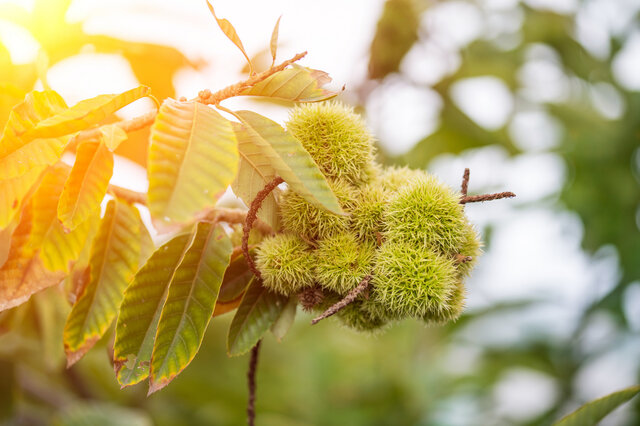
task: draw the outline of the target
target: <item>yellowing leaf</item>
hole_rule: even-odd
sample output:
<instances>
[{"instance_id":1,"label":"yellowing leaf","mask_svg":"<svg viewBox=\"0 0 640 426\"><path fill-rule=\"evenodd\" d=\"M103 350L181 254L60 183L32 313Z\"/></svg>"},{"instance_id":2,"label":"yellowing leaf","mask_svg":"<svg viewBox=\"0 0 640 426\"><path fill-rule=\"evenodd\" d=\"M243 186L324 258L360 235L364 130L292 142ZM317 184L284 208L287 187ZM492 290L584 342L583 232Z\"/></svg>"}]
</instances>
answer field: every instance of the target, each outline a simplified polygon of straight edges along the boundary
<instances>
[{"instance_id":1,"label":"yellowing leaf","mask_svg":"<svg viewBox=\"0 0 640 426\"><path fill-rule=\"evenodd\" d=\"M33 91L26 95L25 100L12 109L0 140L0 179L9 179L18 177L36 168L51 165L58 161L67 142L69 137L53 139L38 139L30 141L23 140L20 136L34 128L38 123L68 108L63 100L55 91L45 91L41 92Z\"/></svg>"},{"instance_id":2,"label":"yellowing leaf","mask_svg":"<svg viewBox=\"0 0 640 426\"><path fill-rule=\"evenodd\" d=\"M108 125L102 126L99 129L102 135L103 140L105 144L109 151L114 152L118 148L121 143L127 139L127 133L119 126L115 124Z\"/></svg>"},{"instance_id":3,"label":"yellowing leaf","mask_svg":"<svg viewBox=\"0 0 640 426\"><path fill-rule=\"evenodd\" d=\"M79 145L76 154L76 160L64 186L57 208L57 216L65 229L73 229L86 220L98 210L107 190L108 185L112 175L114 162L113 155L101 141L100 143L84 143Z\"/></svg>"},{"instance_id":4,"label":"yellowing leaf","mask_svg":"<svg viewBox=\"0 0 640 426\"><path fill-rule=\"evenodd\" d=\"M292 68L288 68L273 75L268 78L241 92L240 95L265 97L296 102L314 102L323 101L335 97L338 93L321 88L331 80L328 74L322 71L299 66L294 64Z\"/></svg>"},{"instance_id":5,"label":"yellowing leaf","mask_svg":"<svg viewBox=\"0 0 640 426\"><path fill-rule=\"evenodd\" d=\"M165 302L169 285L186 251L191 244L195 233L189 233L176 236L153 253L147 262L136 274L134 279L125 290L124 295L116 325L116 331L114 347L114 366L118 382L124 387L136 384L148 377L150 364L158 322Z\"/></svg>"},{"instance_id":6,"label":"yellowing leaf","mask_svg":"<svg viewBox=\"0 0 640 426\"><path fill-rule=\"evenodd\" d=\"M15 220L8 224L5 228L0 229L0 268L4 265L8 258L11 248L12 236L14 231L18 224L19 223Z\"/></svg>"},{"instance_id":7,"label":"yellowing leaf","mask_svg":"<svg viewBox=\"0 0 640 426\"><path fill-rule=\"evenodd\" d=\"M0 180L0 229L8 226L22 209L24 202L28 195L36 186L46 166L38 166L28 170L25 174L12 178Z\"/></svg>"},{"instance_id":8,"label":"yellowing leaf","mask_svg":"<svg viewBox=\"0 0 640 426\"><path fill-rule=\"evenodd\" d=\"M153 240L147 228L140 217L140 223L139 227L140 229L139 238L141 247L138 265L138 269L144 265L155 250L155 245Z\"/></svg>"},{"instance_id":9,"label":"yellowing leaf","mask_svg":"<svg viewBox=\"0 0 640 426\"><path fill-rule=\"evenodd\" d=\"M169 287L167 298L159 320L151 362L149 393L152 393L164 387L178 375L191 361L198 351L210 320L212 316L225 271L229 263L233 247L230 240L221 226L202 222L197 225L195 237L175 272Z\"/></svg>"},{"instance_id":10,"label":"yellowing leaf","mask_svg":"<svg viewBox=\"0 0 640 426\"><path fill-rule=\"evenodd\" d=\"M240 305L242 299L243 293L239 298L233 301L225 303L221 303L220 301L217 301L215 307L214 312L212 316L213 317L219 316L234 310Z\"/></svg>"},{"instance_id":11,"label":"yellowing leaf","mask_svg":"<svg viewBox=\"0 0 640 426\"><path fill-rule=\"evenodd\" d=\"M138 238L140 219L137 209L127 203L112 199L108 204L106 212L92 246L89 265L90 269L90 279L80 294L67 319L64 332L64 342L68 365L74 364L100 339L116 316L127 284L133 277L138 266L140 250L140 242Z\"/></svg>"},{"instance_id":12,"label":"yellowing leaf","mask_svg":"<svg viewBox=\"0 0 640 426\"><path fill-rule=\"evenodd\" d=\"M315 162L299 141L274 122L256 113L249 111L237 111L237 115L247 130L247 136L243 143L252 144L258 147L263 155L277 172L289 185L292 189L310 203L338 214L343 214L337 199L330 188L324 176Z\"/></svg>"},{"instance_id":13,"label":"yellowing leaf","mask_svg":"<svg viewBox=\"0 0 640 426\"><path fill-rule=\"evenodd\" d=\"M218 304L230 303L241 297L244 292L251 281L253 273L248 267L246 260L240 251L237 255L233 256L229 265L225 272L217 301Z\"/></svg>"},{"instance_id":14,"label":"yellowing leaf","mask_svg":"<svg viewBox=\"0 0 640 426\"><path fill-rule=\"evenodd\" d=\"M43 267L42 261L34 249L30 246L29 242L31 235L33 203L29 203L24 210L19 225L12 234L8 257L0 269L0 311L17 306L27 301L31 295L50 286L58 284L64 278L65 273L61 271L52 272Z\"/></svg>"},{"instance_id":15,"label":"yellowing leaf","mask_svg":"<svg viewBox=\"0 0 640 426\"><path fill-rule=\"evenodd\" d=\"M238 173L232 184L232 188L236 196L242 199L248 207L250 206L257 193L263 189L266 184L273 180L276 175L276 171L269 160L262 152L259 146L252 142L253 138L249 130L242 125L237 123L233 123L233 127L237 138L240 158ZM258 217L267 223L274 229L278 229L278 206L276 198L277 190L273 190L265 199L258 213Z\"/></svg>"},{"instance_id":16,"label":"yellowing leaf","mask_svg":"<svg viewBox=\"0 0 640 426\"><path fill-rule=\"evenodd\" d=\"M27 173L32 170L55 164L59 160L68 141L68 136L56 139L36 139L22 146L18 149L5 157L0 158L0 179L9 179L17 177Z\"/></svg>"},{"instance_id":17,"label":"yellowing leaf","mask_svg":"<svg viewBox=\"0 0 640 426\"><path fill-rule=\"evenodd\" d=\"M77 300L80 294L90 280L90 268L89 266L93 241L99 228L100 217L97 213L92 219L95 223L90 230L86 240L86 242L65 281L64 286L68 296L68 301L73 305Z\"/></svg>"},{"instance_id":18,"label":"yellowing leaf","mask_svg":"<svg viewBox=\"0 0 640 426\"><path fill-rule=\"evenodd\" d=\"M61 165L52 168L44 177L38 189L33 197L33 221L32 234L29 243L31 247L38 250L44 266L51 271L60 271L69 272L69 264L74 262L79 256L86 242L87 237L94 221L90 219L83 222L70 232L66 231L57 218L57 205L69 172L67 166Z\"/></svg>"},{"instance_id":19,"label":"yellowing leaf","mask_svg":"<svg viewBox=\"0 0 640 426\"><path fill-rule=\"evenodd\" d=\"M253 66L251 62L235 29L229 21L225 19L219 19L216 15L214 9L209 0L207 0L207 4L209 9L211 13L215 19L219 27L223 32L239 49L245 57L249 65L250 69L250 74L253 74Z\"/></svg>"},{"instance_id":20,"label":"yellowing leaf","mask_svg":"<svg viewBox=\"0 0 640 426\"><path fill-rule=\"evenodd\" d=\"M213 206L216 200L233 180L238 168L238 153L236 140L230 122L208 106L194 102L181 102L168 99L162 104L155 122L152 127L148 166L149 188L148 192L149 208L152 216L155 220L185 222L192 220L193 216L207 207Z\"/></svg>"},{"instance_id":21,"label":"yellowing leaf","mask_svg":"<svg viewBox=\"0 0 640 426\"><path fill-rule=\"evenodd\" d=\"M272 67L274 63L275 65L276 58L278 41L279 31L279 27L280 21L282 16L280 16L277 21L274 27L271 38L270 43L270 50L272 57Z\"/></svg>"},{"instance_id":22,"label":"yellowing leaf","mask_svg":"<svg viewBox=\"0 0 640 426\"><path fill-rule=\"evenodd\" d=\"M28 130L21 135L21 139L28 141L38 138L46 138L57 137L74 133L99 123L116 111L138 99L146 96L149 92L149 88L145 86L141 86L119 94L100 95L93 98L81 101L72 107L40 122L34 127Z\"/></svg>"},{"instance_id":23,"label":"yellowing leaf","mask_svg":"<svg viewBox=\"0 0 640 426\"><path fill-rule=\"evenodd\" d=\"M25 143L19 140L21 135L34 128L38 123L63 111L68 108L62 97L54 91L50 90L44 91L33 91L28 93L23 101L12 109L0 140L0 158L15 150L18 147Z\"/></svg>"},{"instance_id":24,"label":"yellowing leaf","mask_svg":"<svg viewBox=\"0 0 640 426\"><path fill-rule=\"evenodd\" d=\"M254 279L246 292L230 325L227 343L228 354L232 356L241 355L247 352L261 339L264 334L276 321L280 316L287 303L287 297L269 291L261 285L259 281Z\"/></svg>"}]
</instances>

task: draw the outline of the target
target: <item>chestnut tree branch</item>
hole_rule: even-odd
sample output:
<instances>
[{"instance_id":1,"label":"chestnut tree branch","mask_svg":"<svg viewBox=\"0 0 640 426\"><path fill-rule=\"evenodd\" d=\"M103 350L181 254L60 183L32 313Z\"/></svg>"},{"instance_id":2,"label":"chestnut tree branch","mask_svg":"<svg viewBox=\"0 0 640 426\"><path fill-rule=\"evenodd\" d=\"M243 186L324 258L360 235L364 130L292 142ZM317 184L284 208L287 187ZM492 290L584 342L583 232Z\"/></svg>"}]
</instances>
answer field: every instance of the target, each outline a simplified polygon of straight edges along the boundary
<instances>
[{"instance_id":1,"label":"chestnut tree branch","mask_svg":"<svg viewBox=\"0 0 640 426\"><path fill-rule=\"evenodd\" d=\"M283 70L290 65L298 61L307 55L307 51L300 53L276 66L257 74L242 82L234 84L212 94L208 89L201 91L195 100L205 104L216 104L225 99L238 95L244 90L264 80L274 74ZM141 116L128 120L123 120L115 124L127 132L131 132L152 125L157 115L157 111L151 111ZM100 131L98 127L80 132L74 139L73 145L84 141L96 139L100 137Z\"/></svg>"},{"instance_id":2,"label":"chestnut tree branch","mask_svg":"<svg viewBox=\"0 0 640 426\"><path fill-rule=\"evenodd\" d=\"M246 219L243 227L242 248L244 256L250 269L258 279L261 279L261 273L257 268L254 261L249 252L249 246L248 244L250 232L257 217L257 213L266 197L280 184L285 181L280 177L275 177L273 180L266 184L264 188L256 194L246 215Z\"/></svg>"},{"instance_id":3,"label":"chestnut tree branch","mask_svg":"<svg viewBox=\"0 0 640 426\"><path fill-rule=\"evenodd\" d=\"M366 290L372 278L372 275L366 275L359 285L353 289L341 300L330 307L326 310L319 316L313 319L311 323L314 325L320 321L333 315L337 313L351 303L363 292Z\"/></svg>"},{"instance_id":4,"label":"chestnut tree branch","mask_svg":"<svg viewBox=\"0 0 640 426\"><path fill-rule=\"evenodd\" d=\"M248 382L248 394L247 417L249 426L254 426L255 420L255 409L256 387L256 378L257 366L261 341L260 339L256 344L251 350L251 356L249 364L249 369L247 374Z\"/></svg>"},{"instance_id":5,"label":"chestnut tree branch","mask_svg":"<svg viewBox=\"0 0 640 426\"><path fill-rule=\"evenodd\" d=\"M266 79L272 75L283 70L290 65L298 61L307 55L307 51L300 53L276 66L268 69L260 73L253 76L246 80L227 87L212 94L208 88L200 92L197 99L200 102L206 104L217 104L225 99L239 95L244 90Z\"/></svg>"},{"instance_id":6,"label":"chestnut tree branch","mask_svg":"<svg viewBox=\"0 0 640 426\"><path fill-rule=\"evenodd\" d=\"M517 196L512 192L500 192L502 193L485 194L481 195L467 196L461 198L459 202L460 204L464 204L476 202L480 202L489 201L506 198L511 198Z\"/></svg>"}]
</instances>

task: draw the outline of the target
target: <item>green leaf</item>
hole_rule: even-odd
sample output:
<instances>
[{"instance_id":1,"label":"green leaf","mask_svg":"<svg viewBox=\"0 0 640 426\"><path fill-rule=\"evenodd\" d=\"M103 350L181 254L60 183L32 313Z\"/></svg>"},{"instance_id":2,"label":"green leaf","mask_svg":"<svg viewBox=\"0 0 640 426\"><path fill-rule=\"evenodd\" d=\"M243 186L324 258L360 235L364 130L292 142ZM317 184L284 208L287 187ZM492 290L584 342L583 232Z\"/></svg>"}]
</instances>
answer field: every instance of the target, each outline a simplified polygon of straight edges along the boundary
<instances>
[{"instance_id":1,"label":"green leaf","mask_svg":"<svg viewBox=\"0 0 640 426\"><path fill-rule=\"evenodd\" d=\"M338 95L338 93L321 88L332 80L328 74L322 71L300 66L293 64L292 68L288 68L276 73L264 80L242 91L239 95L248 96L257 96L295 102L317 102L330 99Z\"/></svg>"},{"instance_id":2,"label":"green leaf","mask_svg":"<svg viewBox=\"0 0 640 426\"><path fill-rule=\"evenodd\" d=\"M229 263L233 248L230 240L221 226L201 221L197 226L195 237L175 272L169 287L167 298L159 320L151 362L149 393L153 393L167 385L189 364L199 350L206 329L212 316L225 271Z\"/></svg>"},{"instance_id":3,"label":"green leaf","mask_svg":"<svg viewBox=\"0 0 640 426\"><path fill-rule=\"evenodd\" d=\"M193 216L207 207L213 206L216 200L233 180L238 170L238 152L236 138L229 121L208 106L195 102L182 102L167 98L162 105L151 131L151 142L148 165L149 189L148 193L149 207L152 217L161 223L170 221L185 222L192 220Z\"/></svg>"},{"instance_id":4,"label":"green leaf","mask_svg":"<svg viewBox=\"0 0 640 426\"><path fill-rule=\"evenodd\" d=\"M104 334L116 316L127 284L133 277L138 265L140 250L140 243L138 237L139 227L141 223L137 209L128 203L117 200L110 200L106 212L92 246L89 265L91 278L79 295L67 319L64 332L64 344L69 366L78 361Z\"/></svg>"},{"instance_id":5,"label":"green leaf","mask_svg":"<svg viewBox=\"0 0 640 426\"><path fill-rule=\"evenodd\" d=\"M270 41L270 50L272 58L272 67L275 63L276 59L278 40L279 32L279 26L282 16L280 16L277 21L272 32L271 38Z\"/></svg>"},{"instance_id":6,"label":"green leaf","mask_svg":"<svg viewBox=\"0 0 640 426\"><path fill-rule=\"evenodd\" d=\"M244 256L240 252L237 256L233 257L225 273L218 297L218 302L223 303L228 303L233 301L240 297L246 289L250 282L253 276L253 272L248 267Z\"/></svg>"},{"instance_id":7,"label":"green leaf","mask_svg":"<svg viewBox=\"0 0 640 426\"><path fill-rule=\"evenodd\" d=\"M28 130L20 136L23 141L30 141L39 138L48 138L57 137L74 133L88 128L101 122L110 115L125 106L147 95L150 89L144 85L119 94L114 94L100 95L90 99L82 100L72 107L40 122L34 127Z\"/></svg>"},{"instance_id":8,"label":"green leaf","mask_svg":"<svg viewBox=\"0 0 640 426\"><path fill-rule=\"evenodd\" d=\"M113 155L107 148L104 142L96 143L91 142L80 144L77 149L75 162L64 186L57 208L57 217L66 229L73 229L86 220L98 210L106 193L109 182L112 176L114 161Z\"/></svg>"},{"instance_id":9,"label":"green leaf","mask_svg":"<svg viewBox=\"0 0 640 426\"><path fill-rule=\"evenodd\" d=\"M290 328L293 324L295 320L296 313L298 302L297 297L290 297L278 319L273 324L270 329L272 333L280 343Z\"/></svg>"},{"instance_id":10,"label":"green leaf","mask_svg":"<svg viewBox=\"0 0 640 426\"><path fill-rule=\"evenodd\" d=\"M287 303L287 297L276 293L271 292L262 286L258 280L254 279L245 293L230 326L227 342L227 349L230 356L242 355L250 350L279 318Z\"/></svg>"},{"instance_id":11,"label":"green leaf","mask_svg":"<svg viewBox=\"0 0 640 426\"><path fill-rule=\"evenodd\" d=\"M574 412L563 418L554 424L556 426L585 426L596 425L602 419L618 407L640 393L640 386L636 385L625 389L587 403Z\"/></svg>"},{"instance_id":12,"label":"green leaf","mask_svg":"<svg viewBox=\"0 0 640 426\"><path fill-rule=\"evenodd\" d=\"M195 233L186 233L175 237L155 251L143 267L136 273L135 277L125 291L116 325L114 349L114 366L118 382L124 387L136 384L148 377L150 364L158 322L167 296L167 290L176 270L193 239Z\"/></svg>"},{"instance_id":13,"label":"green leaf","mask_svg":"<svg viewBox=\"0 0 640 426\"><path fill-rule=\"evenodd\" d=\"M270 162L272 166L294 191L310 203L338 214L343 213L336 197L330 188L324 176L313 159L298 140L287 132L279 125L265 117L250 111L239 111L235 112L247 130L245 143L249 143L258 147L265 158Z\"/></svg>"},{"instance_id":14,"label":"green leaf","mask_svg":"<svg viewBox=\"0 0 640 426\"><path fill-rule=\"evenodd\" d=\"M53 139L39 139L29 142L20 138L23 134L34 128L38 123L68 108L66 103L56 92L47 90L42 92L34 91L27 94L25 100L12 109L0 140L0 179L9 179L18 177L36 168L51 165L58 161L67 142L69 137Z\"/></svg>"},{"instance_id":15,"label":"green leaf","mask_svg":"<svg viewBox=\"0 0 640 426\"><path fill-rule=\"evenodd\" d=\"M257 193L263 189L266 184L273 180L276 176L276 171L267 157L263 155L262 151L259 146L253 143L253 134L250 129L243 125L238 123L233 123L233 128L235 132L238 143L238 149L240 157L239 167L237 175L232 184L232 188L236 196L242 199L247 206L250 206ZM278 229L279 215L276 195L279 190L275 189L264 200L258 213L258 217L274 229Z\"/></svg>"},{"instance_id":16,"label":"green leaf","mask_svg":"<svg viewBox=\"0 0 640 426\"><path fill-rule=\"evenodd\" d=\"M211 13L215 19L219 27L223 32L239 49L242 53L246 59L249 65L250 69L250 74L253 74L253 66L235 29L229 21L225 19L219 19L216 15L214 9L209 0L207 0L207 5Z\"/></svg>"}]
</instances>

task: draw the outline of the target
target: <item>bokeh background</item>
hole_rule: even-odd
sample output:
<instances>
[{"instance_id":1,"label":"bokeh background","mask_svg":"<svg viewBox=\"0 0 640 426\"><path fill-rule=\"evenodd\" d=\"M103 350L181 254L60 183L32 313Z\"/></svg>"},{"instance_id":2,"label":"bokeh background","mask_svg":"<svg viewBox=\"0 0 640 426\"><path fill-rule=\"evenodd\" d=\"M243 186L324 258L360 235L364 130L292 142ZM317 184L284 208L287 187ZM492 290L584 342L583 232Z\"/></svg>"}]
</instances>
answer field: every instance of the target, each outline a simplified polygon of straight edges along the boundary
<instances>
[{"instance_id":1,"label":"bokeh background","mask_svg":"<svg viewBox=\"0 0 640 426\"><path fill-rule=\"evenodd\" d=\"M268 42L274 23L281 14L279 59L309 50L302 64L330 72L335 90L347 84L341 100L358 108L378 138L381 162L428 169L456 188L466 166L471 169L470 194L512 190L518 198L468 206L466 210L483 234L487 249L469 283L468 310L457 323L435 329L407 320L376 336L359 335L329 320L311 328L308 315L302 313L282 344L267 336L258 373L258 425L546 425L587 401L640 382L640 6L639 0L386 0L263 1L216 0L217 15L231 20L255 62L268 67ZM194 96L203 88L218 89L247 77L242 56L220 32L202 0L4 0L0 2L0 124L28 90L42 87L39 75L70 104L98 94L122 92L140 83L151 86L156 98ZM62 295L52 288L21 307L0 314L0 424L238 425L245 423L247 357L227 358L224 345L230 314L214 319L196 360L165 390L147 398L145 385L119 390L108 358L108 337L71 369L65 370L61 334L69 306ZM140 131L120 150L114 182L140 191L147 187L144 171L146 131ZM640 402L637 398L604 420L605 425L640 425ZM227 106L253 108L282 123L287 119L287 106L232 99ZM123 110L120 117L132 117L152 107L151 102L141 101Z\"/></svg>"}]
</instances>

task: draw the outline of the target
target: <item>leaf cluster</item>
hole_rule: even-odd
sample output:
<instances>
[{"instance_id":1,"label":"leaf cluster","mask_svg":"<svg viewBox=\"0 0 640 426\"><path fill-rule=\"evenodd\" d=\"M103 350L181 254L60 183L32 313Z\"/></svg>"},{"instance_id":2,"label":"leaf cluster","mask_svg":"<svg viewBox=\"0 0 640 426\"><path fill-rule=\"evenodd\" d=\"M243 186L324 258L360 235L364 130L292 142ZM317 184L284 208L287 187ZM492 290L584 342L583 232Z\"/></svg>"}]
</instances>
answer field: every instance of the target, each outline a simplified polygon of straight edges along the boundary
<instances>
[{"instance_id":1,"label":"leaf cluster","mask_svg":"<svg viewBox=\"0 0 640 426\"><path fill-rule=\"evenodd\" d=\"M100 95L69 107L54 90L31 91L11 111L0 139L0 307L4 310L22 304L39 291L59 284L72 306L64 328L63 341L69 367L81 359L116 323L113 357L117 380L124 388L149 378L149 393L168 385L192 360L199 349L211 318L238 308L229 333L229 354L246 353L270 327L280 340L292 322L296 307L286 297L267 290L250 272L239 250L237 225L245 222L245 211L216 205L229 185L248 206L259 190L275 176L281 176L305 201L319 209L342 215L340 204L318 166L299 140L272 120L253 112L227 110L219 102L234 96L257 96L269 100L296 102L317 102L337 95L322 87L330 80L325 72L293 65L304 53L275 66L278 24L269 42L274 64L259 74L252 71L249 79L213 93L206 90L190 101L165 98L158 108L134 119L114 122L114 113L132 102L152 94L146 85L122 93ZM150 128L146 169L150 189L140 194L111 184L115 149L140 142L130 132ZM254 244L279 227L276 210L279 194L268 197L252 240ZM157 250L140 213L148 208L155 231L169 234ZM219 19L209 4L218 25L250 61L234 28L227 20ZM76 155L72 167L61 161L64 154Z\"/></svg>"}]
</instances>

